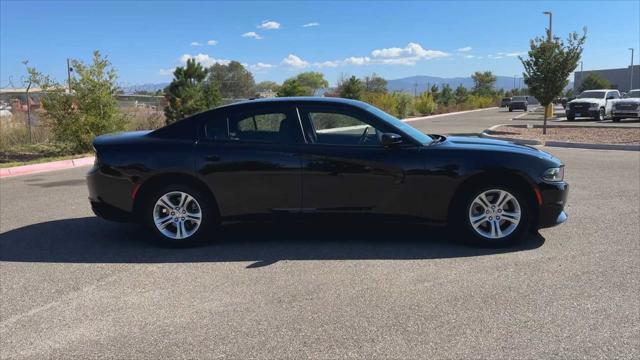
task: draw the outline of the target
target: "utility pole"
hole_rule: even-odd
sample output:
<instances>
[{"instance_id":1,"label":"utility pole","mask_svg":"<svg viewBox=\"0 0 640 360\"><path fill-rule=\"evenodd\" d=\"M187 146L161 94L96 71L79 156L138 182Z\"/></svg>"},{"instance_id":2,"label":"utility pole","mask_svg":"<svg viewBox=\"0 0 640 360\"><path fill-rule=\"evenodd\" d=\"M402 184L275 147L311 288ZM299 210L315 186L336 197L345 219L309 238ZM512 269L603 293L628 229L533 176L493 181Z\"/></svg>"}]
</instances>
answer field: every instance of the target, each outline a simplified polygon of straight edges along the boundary
<instances>
[{"instance_id":1,"label":"utility pole","mask_svg":"<svg viewBox=\"0 0 640 360\"><path fill-rule=\"evenodd\" d=\"M29 142L31 145L32 141L31 123L30 108L30 103L29 94L30 88L32 84L32 80L33 80L31 76L29 76L28 85L27 83L26 92L27 116L26 122L28 133ZM25 60L21 62L27 67L28 61L29 60ZM27 69L28 71L28 66Z\"/></svg>"},{"instance_id":2,"label":"utility pole","mask_svg":"<svg viewBox=\"0 0 640 360\"><path fill-rule=\"evenodd\" d=\"M631 57L630 76L630 86L629 90L630 92L633 88L633 70L634 60L633 62L634 54L634 48L629 48L630 51L631 49Z\"/></svg>"},{"instance_id":3,"label":"utility pole","mask_svg":"<svg viewBox=\"0 0 640 360\"><path fill-rule=\"evenodd\" d=\"M67 58L67 66L68 84L68 91L70 95L71 93L71 72L72 70L70 66L70 60L71 59Z\"/></svg>"},{"instance_id":4,"label":"utility pole","mask_svg":"<svg viewBox=\"0 0 640 360\"><path fill-rule=\"evenodd\" d=\"M514 75L513 87L515 91L516 85L516 75Z\"/></svg>"}]
</instances>

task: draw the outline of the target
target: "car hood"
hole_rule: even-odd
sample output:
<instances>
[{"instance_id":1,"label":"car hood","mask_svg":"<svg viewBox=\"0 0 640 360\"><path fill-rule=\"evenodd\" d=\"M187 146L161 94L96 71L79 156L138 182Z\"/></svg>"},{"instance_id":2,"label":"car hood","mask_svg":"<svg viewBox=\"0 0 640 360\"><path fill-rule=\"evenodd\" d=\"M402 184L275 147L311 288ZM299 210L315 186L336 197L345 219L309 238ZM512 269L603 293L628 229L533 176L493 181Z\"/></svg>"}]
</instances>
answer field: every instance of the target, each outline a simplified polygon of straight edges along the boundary
<instances>
[{"instance_id":1,"label":"car hood","mask_svg":"<svg viewBox=\"0 0 640 360\"><path fill-rule=\"evenodd\" d=\"M94 147L99 147L107 145L121 145L130 143L135 142L140 139L144 137L152 131L148 130L146 131L138 131L122 132L110 134L102 135L95 138L93 142Z\"/></svg>"},{"instance_id":2,"label":"car hood","mask_svg":"<svg viewBox=\"0 0 640 360\"><path fill-rule=\"evenodd\" d=\"M567 103L570 103L568 104L581 103L590 103L602 101L604 99L596 98L582 98L578 99L575 99Z\"/></svg>"},{"instance_id":3,"label":"car hood","mask_svg":"<svg viewBox=\"0 0 640 360\"><path fill-rule=\"evenodd\" d=\"M557 158L546 152L542 151L530 146L518 144L508 141L475 137L463 137L453 136L447 138L442 144L449 147L459 149L465 149L486 151L509 152L517 153L532 156L543 159L553 160L560 162Z\"/></svg>"},{"instance_id":4,"label":"car hood","mask_svg":"<svg viewBox=\"0 0 640 360\"><path fill-rule=\"evenodd\" d=\"M621 99L614 102L616 103L631 103L636 104L640 103L640 98L629 98L625 99Z\"/></svg>"}]
</instances>

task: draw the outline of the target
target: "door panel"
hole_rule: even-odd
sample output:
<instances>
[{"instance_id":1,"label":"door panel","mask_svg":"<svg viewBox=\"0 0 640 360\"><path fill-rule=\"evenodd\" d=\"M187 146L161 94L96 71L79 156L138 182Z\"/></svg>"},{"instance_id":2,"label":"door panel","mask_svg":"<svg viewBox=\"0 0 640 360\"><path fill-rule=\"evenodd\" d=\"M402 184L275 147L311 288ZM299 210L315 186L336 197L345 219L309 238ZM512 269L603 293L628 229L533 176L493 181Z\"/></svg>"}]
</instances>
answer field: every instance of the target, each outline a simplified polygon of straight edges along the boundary
<instances>
[{"instance_id":1,"label":"door panel","mask_svg":"<svg viewBox=\"0 0 640 360\"><path fill-rule=\"evenodd\" d=\"M201 177L212 190L217 199L221 215L226 218L269 215L279 211L299 211L301 206L302 182L301 160L295 153L297 139L296 130L301 135L297 114L289 108L275 109L272 105L267 109L253 109L228 115L228 119L221 119L226 122L217 128L227 128L226 137L218 134L215 139L203 139L196 145L196 167Z\"/></svg>"}]
</instances>

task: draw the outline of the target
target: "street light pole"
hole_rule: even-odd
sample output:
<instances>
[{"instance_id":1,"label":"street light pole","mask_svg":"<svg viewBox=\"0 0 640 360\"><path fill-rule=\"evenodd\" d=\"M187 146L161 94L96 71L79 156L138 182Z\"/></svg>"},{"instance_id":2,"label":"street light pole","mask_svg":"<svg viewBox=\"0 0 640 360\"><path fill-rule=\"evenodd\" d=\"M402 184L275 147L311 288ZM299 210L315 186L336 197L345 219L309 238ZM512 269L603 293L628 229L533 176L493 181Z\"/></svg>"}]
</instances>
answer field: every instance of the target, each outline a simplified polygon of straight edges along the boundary
<instances>
[{"instance_id":1,"label":"street light pole","mask_svg":"<svg viewBox=\"0 0 640 360\"><path fill-rule=\"evenodd\" d=\"M631 49L631 58L630 75L630 86L629 90L630 92L633 88L633 62L634 52L634 48L629 48L630 51Z\"/></svg>"},{"instance_id":2,"label":"street light pole","mask_svg":"<svg viewBox=\"0 0 640 360\"><path fill-rule=\"evenodd\" d=\"M549 20L548 37L548 41L551 42L552 40L552 12L546 11L542 13L549 16Z\"/></svg>"}]
</instances>

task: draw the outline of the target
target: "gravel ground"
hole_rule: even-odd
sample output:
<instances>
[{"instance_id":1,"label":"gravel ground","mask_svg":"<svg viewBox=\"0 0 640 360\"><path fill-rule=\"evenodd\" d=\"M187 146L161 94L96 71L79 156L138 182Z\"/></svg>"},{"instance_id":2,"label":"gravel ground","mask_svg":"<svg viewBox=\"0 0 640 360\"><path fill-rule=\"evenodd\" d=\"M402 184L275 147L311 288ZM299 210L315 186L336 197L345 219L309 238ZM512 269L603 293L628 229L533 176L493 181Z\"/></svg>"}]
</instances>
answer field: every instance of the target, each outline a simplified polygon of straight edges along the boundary
<instances>
[{"instance_id":1,"label":"gravel ground","mask_svg":"<svg viewBox=\"0 0 640 360\"><path fill-rule=\"evenodd\" d=\"M498 136L506 136L521 139L530 139L550 141L560 141L582 143L615 144L640 144L640 128L596 128L574 127L565 126L559 127L547 128L547 135L542 135L542 128L534 128L530 129L526 128L506 126L501 126L493 131L492 134Z\"/></svg>"}]
</instances>

